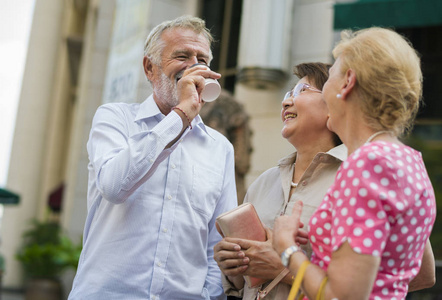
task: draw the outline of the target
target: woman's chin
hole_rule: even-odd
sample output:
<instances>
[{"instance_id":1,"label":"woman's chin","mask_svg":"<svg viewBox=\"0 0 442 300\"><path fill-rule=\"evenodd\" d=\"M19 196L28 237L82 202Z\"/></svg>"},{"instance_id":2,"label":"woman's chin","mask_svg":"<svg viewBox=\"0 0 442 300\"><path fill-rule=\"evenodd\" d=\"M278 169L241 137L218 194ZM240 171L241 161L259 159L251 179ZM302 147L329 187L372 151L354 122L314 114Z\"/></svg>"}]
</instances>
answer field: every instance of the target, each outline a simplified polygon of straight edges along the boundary
<instances>
[{"instance_id":1,"label":"woman's chin","mask_svg":"<svg viewBox=\"0 0 442 300\"><path fill-rule=\"evenodd\" d=\"M290 130L284 126L281 131L281 134L283 138L288 139L291 135L292 134L292 130Z\"/></svg>"},{"instance_id":2,"label":"woman's chin","mask_svg":"<svg viewBox=\"0 0 442 300\"><path fill-rule=\"evenodd\" d=\"M333 127L331 123L331 121L329 117L326 124L326 125L328 129L329 130L333 132L334 132Z\"/></svg>"}]
</instances>

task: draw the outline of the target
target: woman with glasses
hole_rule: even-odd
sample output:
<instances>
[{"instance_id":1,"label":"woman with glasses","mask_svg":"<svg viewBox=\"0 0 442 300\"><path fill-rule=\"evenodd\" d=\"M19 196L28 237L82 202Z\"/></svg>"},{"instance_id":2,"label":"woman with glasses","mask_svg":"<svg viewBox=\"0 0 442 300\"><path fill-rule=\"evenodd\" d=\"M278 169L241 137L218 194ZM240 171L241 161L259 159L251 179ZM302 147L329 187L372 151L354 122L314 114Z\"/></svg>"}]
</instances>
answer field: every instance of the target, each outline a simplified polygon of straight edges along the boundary
<instances>
[{"instance_id":1,"label":"woman with glasses","mask_svg":"<svg viewBox=\"0 0 442 300\"><path fill-rule=\"evenodd\" d=\"M419 57L411 46L403 37L391 30L379 28L372 28L354 32L343 32L341 41L332 52L336 60L331 70L329 78L323 89L323 96L329 110L327 127L337 133L347 147L349 156L339 169L335 181L328 191L324 200L309 222L309 238L312 243L313 253L310 260L296 244L295 237L306 205L308 198L294 204L293 215L279 217L275 223L273 244L283 262L293 274L303 274L302 291L310 299L389 299L405 299L409 290L432 286L434 282L434 259L429 242L429 238L436 216L436 208L434 192L423 161L421 153L401 143L398 137L409 129L418 110L422 93L422 76Z\"/></svg>"},{"instance_id":2,"label":"woman with glasses","mask_svg":"<svg viewBox=\"0 0 442 300\"><path fill-rule=\"evenodd\" d=\"M305 203L305 209L302 216L302 221L307 225L311 215L320 204L328 188L333 181L339 166L346 157L347 151L337 136L327 128L328 112L326 105L322 97L321 90L328 77L328 71L330 65L322 63L304 63L294 67L294 73L300 80L293 89L286 94L282 102L281 119L283 123L282 135L294 148L294 152L279 161L278 166L269 169L256 179L250 186L243 202L250 202L254 205L261 220L266 227L273 228L273 224L276 217L291 212L294 203L302 199ZM259 297L267 299L287 299L293 278L281 263L280 257L272 248L272 230L267 230L267 242L261 242L231 238L225 238L215 246L215 259L224 275L223 281L226 294L232 296L241 297L245 300L256 299L258 291L263 291ZM264 284L251 288L244 282L243 275L264 279ZM301 247L309 256L311 252L310 244L300 234L299 243L305 243Z\"/></svg>"}]
</instances>

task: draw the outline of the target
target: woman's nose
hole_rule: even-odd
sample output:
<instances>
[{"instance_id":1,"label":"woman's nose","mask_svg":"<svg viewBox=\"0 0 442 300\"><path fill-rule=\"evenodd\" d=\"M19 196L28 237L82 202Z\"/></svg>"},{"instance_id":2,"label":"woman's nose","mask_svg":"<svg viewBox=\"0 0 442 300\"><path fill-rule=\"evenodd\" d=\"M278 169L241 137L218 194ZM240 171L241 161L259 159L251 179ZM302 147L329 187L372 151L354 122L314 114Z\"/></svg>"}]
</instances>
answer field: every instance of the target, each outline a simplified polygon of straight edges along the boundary
<instances>
[{"instance_id":1,"label":"woman's nose","mask_svg":"<svg viewBox=\"0 0 442 300\"><path fill-rule=\"evenodd\" d=\"M291 97L285 98L282 102L282 106L283 108L287 108L293 105L294 101L293 96L289 96Z\"/></svg>"}]
</instances>

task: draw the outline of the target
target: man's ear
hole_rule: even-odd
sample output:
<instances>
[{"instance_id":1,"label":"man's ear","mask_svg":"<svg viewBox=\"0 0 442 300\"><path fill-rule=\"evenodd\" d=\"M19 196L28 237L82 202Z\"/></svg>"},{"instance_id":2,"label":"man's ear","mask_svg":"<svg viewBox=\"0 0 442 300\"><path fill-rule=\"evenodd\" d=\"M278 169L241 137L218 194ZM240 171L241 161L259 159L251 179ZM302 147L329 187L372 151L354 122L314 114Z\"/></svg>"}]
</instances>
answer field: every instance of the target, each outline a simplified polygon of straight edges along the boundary
<instances>
[{"instance_id":1,"label":"man's ear","mask_svg":"<svg viewBox=\"0 0 442 300\"><path fill-rule=\"evenodd\" d=\"M341 90L341 94L343 99L346 99L352 91L354 88L356 84L356 74L354 70L350 69L346 70L345 79L344 85Z\"/></svg>"},{"instance_id":2,"label":"man's ear","mask_svg":"<svg viewBox=\"0 0 442 300\"><path fill-rule=\"evenodd\" d=\"M146 76L149 81L152 81L153 77L153 64L151 60L146 56L144 56L143 61L143 66L144 72Z\"/></svg>"}]
</instances>

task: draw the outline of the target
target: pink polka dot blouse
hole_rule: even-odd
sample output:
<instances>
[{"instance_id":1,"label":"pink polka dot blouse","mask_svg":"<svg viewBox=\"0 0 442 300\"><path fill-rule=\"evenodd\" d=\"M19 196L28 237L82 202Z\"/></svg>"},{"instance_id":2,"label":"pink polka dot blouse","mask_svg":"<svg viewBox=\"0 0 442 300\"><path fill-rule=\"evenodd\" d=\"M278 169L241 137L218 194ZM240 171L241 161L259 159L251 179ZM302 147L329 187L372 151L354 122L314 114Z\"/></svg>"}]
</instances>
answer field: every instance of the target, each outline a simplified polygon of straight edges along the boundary
<instances>
[{"instance_id":1,"label":"pink polka dot blouse","mask_svg":"<svg viewBox=\"0 0 442 300\"><path fill-rule=\"evenodd\" d=\"M381 257L381 261L370 299L405 299L409 282L419 271L424 248L431 232L436 215L436 208L434 192L423 162L421 153L407 146L394 144L381 141L377 141L362 146L343 163L338 171L335 181L328 191L321 205L312 217L309 224L309 237L312 243L313 253L311 261L326 270L332 255L346 240L355 252Z\"/></svg>"}]
</instances>

